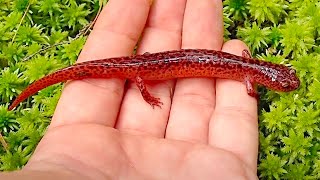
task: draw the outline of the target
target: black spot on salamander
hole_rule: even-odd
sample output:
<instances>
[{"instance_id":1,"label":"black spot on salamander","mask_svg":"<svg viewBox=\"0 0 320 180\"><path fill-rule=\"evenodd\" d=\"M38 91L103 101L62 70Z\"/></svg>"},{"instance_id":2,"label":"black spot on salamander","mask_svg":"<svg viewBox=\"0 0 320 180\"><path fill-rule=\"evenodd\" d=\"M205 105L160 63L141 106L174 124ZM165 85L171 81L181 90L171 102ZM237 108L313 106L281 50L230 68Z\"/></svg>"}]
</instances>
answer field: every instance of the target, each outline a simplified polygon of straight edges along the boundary
<instances>
[{"instance_id":1,"label":"black spot on salamander","mask_svg":"<svg viewBox=\"0 0 320 180\"><path fill-rule=\"evenodd\" d=\"M78 71L80 72L76 72L76 76L80 78L86 76L90 75L87 73L89 72L83 71Z\"/></svg>"}]
</instances>

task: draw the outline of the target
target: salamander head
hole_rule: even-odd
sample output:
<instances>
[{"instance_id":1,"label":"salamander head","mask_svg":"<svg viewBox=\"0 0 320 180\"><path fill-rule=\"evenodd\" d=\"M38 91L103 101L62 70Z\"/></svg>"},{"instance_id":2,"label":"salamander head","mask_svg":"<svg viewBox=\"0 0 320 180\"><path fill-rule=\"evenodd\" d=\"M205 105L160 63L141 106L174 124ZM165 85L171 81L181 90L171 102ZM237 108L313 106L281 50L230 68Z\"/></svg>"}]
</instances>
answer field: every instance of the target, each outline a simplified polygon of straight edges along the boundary
<instances>
[{"instance_id":1,"label":"salamander head","mask_svg":"<svg viewBox=\"0 0 320 180\"><path fill-rule=\"evenodd\" d=\"M274 83L275 81L277 85L273 87L273 89L284 92L292 91L296 89L300 86L300 81L298 78L294 69L288 68L286 67L285 69L284 67L276 77Z\"/></svg>"}]
</instances>

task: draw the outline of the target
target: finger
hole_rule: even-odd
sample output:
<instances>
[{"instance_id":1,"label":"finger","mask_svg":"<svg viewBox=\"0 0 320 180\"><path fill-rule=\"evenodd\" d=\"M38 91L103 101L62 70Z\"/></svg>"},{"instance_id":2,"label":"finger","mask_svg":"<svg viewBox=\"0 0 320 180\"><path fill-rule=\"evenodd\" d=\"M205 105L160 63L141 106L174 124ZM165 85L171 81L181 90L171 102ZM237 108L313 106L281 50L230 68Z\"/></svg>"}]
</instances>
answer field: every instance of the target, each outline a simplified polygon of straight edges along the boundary
<instances>
[{"instance_id":1,"label":"finger","mask_svg":"<svg viewBox=\"0 0 320 180\"><path fill-rule=\"evenodd\" d=\"M89 37L84 48L79 57L78 62L87 61L96 59L127 55L131 54L137 42L146 22L150 6L150 0L110 0L101 13L92 32ZM102 79L90 79L92 80L74 81L67 84L64 89L53 118L52 127L73 123L82 123L84 122L97 123L109 126L113 126L118 113L123 94L124 80L116 79L100 80Z\"/></svg>"},{"instance_id":2,"label":"finger","mask_svg":"<svg viewBox=\"0 0 320 180\"><path fill-rule=\"evenodd\" d=\"M169 114L171 103L171 99L170 94L174 84L173 80L169 81L158 82L147 85L147 88L153 96L160 98L163 103L160 109L157 106L154 110L147 102L145 102L135 84L131 84L126 93L124 98L123 103L117 124L118 129L139 133L148 134L157 137L163 137ZM149 17L148 22L144 31L142 40L137 51L140 54L146 52L156 52L176 49L180 49L181 45L181 37L183 17L185 6L185 0L162 0L160 1L154 1Z\"/></svg>"},{"instance_id":3,"label":"finger","mask_svg":"<svg viewBox=\"0 0 320 180\"><path fill-rule=\"evenodd\" d=\"M209 144L232 152L237 155L255 171L256 171L258 147L258 133L257 110L257 103L256 99L248 95L244 83L236 81L223 79L218 79L216 82L216 107L210 122L209 139ZM223 51L238 55L242 55L243 49L248 49L242 41L233 40L224 44Z\"/></svg>"},{"instance_id":4,"label":"finger","mask_svg":"<svg viewBox=\"0 0 320 180\"><path fill-rule=\"evenodd\" d=\"M177 80L176 87L173 98L172 107L166 133L166 137L171 139L207 143L208 135L208 126L212 111L213 111L215 102L215 89L214 80L202 78L190 78L186 79L181 79ZM183 33L182 48L199 48L220 50L223 42L222 2L217 0L188 0L185 11Z\"/></svg>"}]
</instances>

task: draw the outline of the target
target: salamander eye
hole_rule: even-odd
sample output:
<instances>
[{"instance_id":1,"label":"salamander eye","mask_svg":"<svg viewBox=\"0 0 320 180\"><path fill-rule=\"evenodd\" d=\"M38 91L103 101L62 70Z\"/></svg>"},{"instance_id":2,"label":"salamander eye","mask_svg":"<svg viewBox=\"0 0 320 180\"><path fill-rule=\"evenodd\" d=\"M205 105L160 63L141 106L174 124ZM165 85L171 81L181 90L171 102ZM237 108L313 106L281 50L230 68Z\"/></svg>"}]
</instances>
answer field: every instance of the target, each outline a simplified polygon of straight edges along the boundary
<instances>
[{"instance_id":1,"label":"salamander eye","mask_svg":"<svg viewBox=\"0 0 320 180\"><path fill-rule=\"evenodd\" d=\"M284 81L280 82L281 86L285 88L286 88L290 85L289 84L287 81Z\"/></svg>"},{"instance_id":2,"label":"salamander eye","mask_svg":"<svg viewBox=\"0 0 320 180\"><path fill-rule=\"evenodd\" d=\"M290 69L289 72L291 75L295 74L296 72L296 70L294 69Z\"/></svg>"}]
</instances>

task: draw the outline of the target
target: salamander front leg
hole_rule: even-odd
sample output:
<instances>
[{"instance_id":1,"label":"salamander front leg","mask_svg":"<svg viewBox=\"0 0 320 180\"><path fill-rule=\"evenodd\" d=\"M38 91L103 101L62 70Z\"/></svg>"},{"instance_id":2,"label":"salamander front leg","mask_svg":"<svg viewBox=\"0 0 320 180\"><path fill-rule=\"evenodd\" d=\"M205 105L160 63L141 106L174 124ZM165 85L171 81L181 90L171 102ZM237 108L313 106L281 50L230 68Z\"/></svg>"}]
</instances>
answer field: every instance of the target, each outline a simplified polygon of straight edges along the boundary
<instances>
[{"instance_id":1,"label":"salamander front leg","mask_svg":"<svg viewBox=\"0 0 320 180\"><path fill-rule=\"evenodd\" d=\"M247 49L244 49L242 52L242 56L246 58L252 58L251 54L250 53Z\"/></svg>"},{"instance_id":2,"label":"salamander front leg","mask_svg":"<svg viewBox=\"0 0 320 180\"><path fill-rule=\"evenodd\" d=\"M247 91L248 95L249 95L257 99L258 101L259 97L259 96L257 92L254 87L254 83L252 81L251 82L249 78L246 78L245 81Z\"/></svg>"},{"instance_id":3,"label":"salamander front leg","mask_svg":"<svg viewBox=\"0 0 320 180\"><path fill-rule=\"evenodd\" d=\"M141 94L146 102L150 104L153 108L156 106L160 107L160 109L162 104L163 106L163 104L160 100L160 98L157 98L151 95L147 89L145 84L142 78L140 77L136 77L135 81L137 86L139 89L141 93Z\"/></svg>"},{"instance_id":4,"label":"salamander front leg","mask_svg":"<svg viewBox=\"0 0 320 180\"><path fill-rule=\"evenodd\" d=\"M245 79L245 83L248 95L249 95L257 99L258 101L259 97L259 96L256 90L255 91L254 82L248 77L246 78ZM242 52L242 57L248 58L252 58L251 54L250 53L247 49L244 49Z\"/></svg>"}]
</instances>

